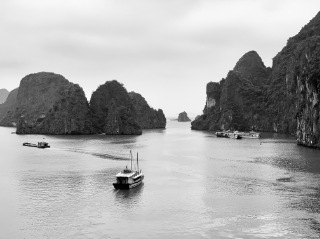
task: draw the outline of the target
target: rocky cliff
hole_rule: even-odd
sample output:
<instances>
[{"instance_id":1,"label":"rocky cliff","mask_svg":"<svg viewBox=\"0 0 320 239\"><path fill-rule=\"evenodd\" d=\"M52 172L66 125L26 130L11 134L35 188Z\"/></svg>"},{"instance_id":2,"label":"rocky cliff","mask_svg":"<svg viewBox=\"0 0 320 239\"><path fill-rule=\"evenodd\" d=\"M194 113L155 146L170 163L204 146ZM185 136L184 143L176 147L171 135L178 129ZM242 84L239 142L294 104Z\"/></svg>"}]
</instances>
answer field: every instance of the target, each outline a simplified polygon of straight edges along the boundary
<instances>
[{"instance_id":1,"label":"rocky cliff","mask_svg":"<svg viewBox=\"0 0 320 239\"><path fill-rule=\"evenodd\" d=\"M79 85L71 83L62 76L54 73L41 72L41 73L32 74L28 75L21 80L17 97L15 116L18 120L17 129L17 134L88 134L93 133L93 129L91 125L89 105L82 89Z\"/></svg>"},{"instance_id":2,"label":"rocky cliff","mask_svg":"<svg viewBox=\"0 0 320 239\"><path fill-rule=\"evenodd\" d=\"M320 78L320 12L305 26L301 30L297 35L289 39L286 46L274 57L272 69L265 68L260 58L253 52L249 52L242 57L226 78L217 83L212 82L207 84L207 101L203 114L196 120L192 122L192 128L202 130L233 129L244 130L253 128L257 130L261 130L296 134L298 143L307 146L320 148L319 137L319 129L320 125L319 116Z\"/></svg>"},{"instance_id":3,"label":"rocky cliff","mask_svg":"<svg viewBox=\"0 0 320 239\"><path fill-rule=\"evenodd\" d=\"M8 96L9 92L8 90L4 89L0 89L0 104L4 103L6 100Z\"/></svg>"},{"instance_id":4,"label":"rocky cliff","mask_svg":"<svg viewBox=\"0 0 320 239\"><path fill-rule=\"evenodd\" d=\"M134 92L130 92L129 95L131 99L135 109L137 113L137 119L138 123L142 129L158 129L165 128L166 126L166 119L164 114L162 110L160 109L156 110L150 107L144 97L143 97L139 94Z\"/></svg>"},{"instance_id":5,"label":"rocky cliff","mask_svg":"<svg viewBox=\"0 0 320 239\"><path fill-rule=\"evenodd\" d=\"M267 81L270 74L270 69L266 68L259 55L254 51L250 51L240 58L233 70L230 71L225 79L222 79L219 83L215 82L208 83L206 89L207 99L205 107L202 115L192 122L192 129L205 130L219 130L223 129L242 130L247 130L252 129L259 130L267 128L271 130L271 124L269 124L266 113L264 110L263 105L266 100L266 96L265 91L267 87Z\"/></svg>"},{"instance_id":6,"label":"rocky cliff","mask_svg":"<svg viewBox=\"0 0 320 239\"><path fill-rule=\"evenodd\" d=\"M92 95L90 102L90 106L92 114L92 120L95 130L100 133L104 133L114 135L120 134L123 135L137 135L142 134L142 130L138 123L137 113L134 107L127 91L120 82L114 81L108 81L104 84L98 87L98 88Z\"/></svg>"},{"instance_id":7,"label":"rocky cliff","mask_svg":"<svg viewBox=\"0 0 320 239\"><path fill-rule=\"evenodd\" d=\"M179 112L178 118L178 122L188 122L192 120L188 117L188 116L186 112L185 111L180 113Z\"/></svg>"},{"instance_id":8,"label":"rocky cliff","mask_svg":"<svg viewBox=\"0 0 320 239\"><path fill-rule=\"evenodd\" d=\"M0 126L15 126L17 122L17 118L16 120L15 115L16 102L18 91L18 87L10 92L4 103L0 105Z\"/></svg>"}]
</instances>

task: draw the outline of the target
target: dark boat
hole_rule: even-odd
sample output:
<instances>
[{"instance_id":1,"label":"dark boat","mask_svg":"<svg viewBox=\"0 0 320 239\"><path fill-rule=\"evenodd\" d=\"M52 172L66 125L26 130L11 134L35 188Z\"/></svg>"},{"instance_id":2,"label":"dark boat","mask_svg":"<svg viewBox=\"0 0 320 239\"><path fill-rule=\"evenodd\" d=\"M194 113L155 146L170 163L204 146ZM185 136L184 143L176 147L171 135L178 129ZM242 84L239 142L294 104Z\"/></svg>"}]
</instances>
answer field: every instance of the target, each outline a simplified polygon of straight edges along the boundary
<instances>
[{"instance_id":1,"label":"dark boat","mask_svg":"<svg viewBox=\"0 0 320 239\"><path fill-rule=\"evenodd\" d=\"M229 130L227 131L223 131L217 132L215 133L217 137L231 138L234 139L242 139L242 135L237 131L231 132Z\"/></svg>"},{"instance_id":2,"label":"dark boat","mask_svg":"<svg viewBox=\"0 0 320 239\"><path fill-rule=\"evenodd\" d=\"M138 159L138 153L137 156L137 171L132 170L132 154L130 150L131 160L131 169L129 169L126 167L123 171L119 172L116 176L116 183L113 183L114 188L117 189L130 189L135 187L141 184L144 178L144 176L139 168Z\"/></svg>"},{"instance_id":3,"label":"dark boat","mask_svg":"<svg viewBox=\"0 0 320 239\"><path fill-rule=\"evenodd\" d=\"M228 133L224 131L219 131L221 132L217 132L215 133L217 137L220 137L229 138L229 137Z\"/></svg>"},{"instance_id":4,"label":"dark boat","mask_svg":"<svg viewBox=\"0 0 320 239\"><path fill-rule=\"evenodd\" d=\"M26 142L22 144L24 145L23 146L33 147L42 148L50 148L50 145L46 142L38 142L38 144L35 144Z\"/></svg>"}]
</instances>

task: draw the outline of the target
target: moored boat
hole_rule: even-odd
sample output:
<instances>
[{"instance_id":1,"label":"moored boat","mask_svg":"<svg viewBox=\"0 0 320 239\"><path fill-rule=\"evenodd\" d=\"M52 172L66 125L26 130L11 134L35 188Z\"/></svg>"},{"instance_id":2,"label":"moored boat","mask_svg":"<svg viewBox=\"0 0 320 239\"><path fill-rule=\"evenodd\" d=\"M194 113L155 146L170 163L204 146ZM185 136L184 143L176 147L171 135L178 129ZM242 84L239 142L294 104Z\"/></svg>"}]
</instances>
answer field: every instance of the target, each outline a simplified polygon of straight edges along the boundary
<instances>
[{"instance_id":1,"label":"moored boat","mask_svg":"<svg viewBox=\"0 0 320 239\"><path fill-rule=\"evenodd\" d=\"M261 137L260 134L260 133L253 131L249 131L251 132L239 132L239 134L243 137L241 138L254 139L259 139Z\"/></svg>"},{"instance_id":2,"label":"moored boat","mask_svg":"<svg viewBox=\"0 0 320 239\"><path fill-rule=\"evenodd\" d=\"M225 131L219 131L221 132L217 132L215 133L217 137L220 137L229 138L229 136L227 132Z\"/></svg>"},{"instance_id":3,"label":"moored boat","mask_svg":"<svg viewBox=\"0 0 320 239\"><path fill-rule=\"evenodd\" d=\"M232 132L228 130L229 131L223 131L217 132L215 133L217 137L231 138L234 139L240 139L243 137L238 133L240 132L236 131Z\"/></svg>"},{"instance_id":4,"label":"moored boat","mask_svg":"<svg viewBox=\"0 0 320 239\"><path fill-rule=\"evenodd\" d=\"M229 132L228 134L229 138L238 139L242 139L242 137L239 133L238 131L233 131L235 132Z\"/></svg>"},{"instance_id":5,"label":"moored boat","mask_svg":"<svg viewBox=\"0 0 320 239\"><path fill-rule=\"evenodd\" d=\"M117 189L130 189L135 187L141 184L144 178L144 176L142 173L141 169L139 169L138 157L138 153L137 156L137 170L133 170L132 167L132 154L130 150L131 162L131 167L129 170L127 167L116 175L116 183L113 183L114 188Z\"/></svg>"}]
</instances>

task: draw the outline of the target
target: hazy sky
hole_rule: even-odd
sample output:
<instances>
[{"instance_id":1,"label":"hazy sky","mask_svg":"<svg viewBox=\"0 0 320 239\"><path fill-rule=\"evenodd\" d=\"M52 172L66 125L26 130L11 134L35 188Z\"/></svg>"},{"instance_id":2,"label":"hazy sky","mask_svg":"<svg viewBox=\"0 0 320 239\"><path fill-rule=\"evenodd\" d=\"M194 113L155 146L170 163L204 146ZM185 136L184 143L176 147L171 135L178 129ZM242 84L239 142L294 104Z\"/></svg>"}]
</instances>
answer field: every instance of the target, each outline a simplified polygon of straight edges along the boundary
<instances>
[{"instance_id":1,"label":"hazy sky","mask_svg":"<svg viewBox=\"0 0 320 239\"><path fill-rule=\"evenodd\" d=\"M174 116L183 111L200 113L205 105L205 85L210 81L220 81L231 70L242 55L251 50L256 50L267 66L271 66L273 57L284 47L288 38L294 35L320 11L320 0L140 0L0 0L0 88L11 90L19 86L20 81L26 74L44 71L59 73L72 82L82 86L89 101L92 91L106 81L116 79L125 85L128 91L133 91L143 94L151 107L163 109L166 116Z\"/></svg>"}]
</instances>

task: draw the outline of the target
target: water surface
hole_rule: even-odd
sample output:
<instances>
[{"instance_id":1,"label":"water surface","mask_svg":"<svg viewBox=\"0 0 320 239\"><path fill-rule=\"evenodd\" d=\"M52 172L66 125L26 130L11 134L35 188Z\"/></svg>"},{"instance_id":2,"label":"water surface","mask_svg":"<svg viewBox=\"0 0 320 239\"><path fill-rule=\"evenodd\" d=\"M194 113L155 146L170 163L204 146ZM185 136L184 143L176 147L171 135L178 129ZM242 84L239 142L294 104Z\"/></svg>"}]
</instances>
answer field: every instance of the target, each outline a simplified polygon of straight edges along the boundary
<instances>
[{"instance_id":1,"label":"water surface","mask_svg":"<svg viewBox=\"0 0 320 239\"><path fill-rule=\"evenodd\" d=\"M177 238L318 238L320 234L320 151L297 146L291 136L263 133L261 139L245 139L239 140L220 138L209 132L190 131L190 123L181 123L169 121L166 130L145 130L142 136L52 136L11 134L14 128L0 128L1 155L0 160L0 238ZM113 190L114 176L127 165L130 149L135 154L139 151L139 162L145 177L144 184L130 191ZM35 142L46 140L51 145L51 149L42 149L23 147L22 142Z\"/></svg>"}]
</instances>

